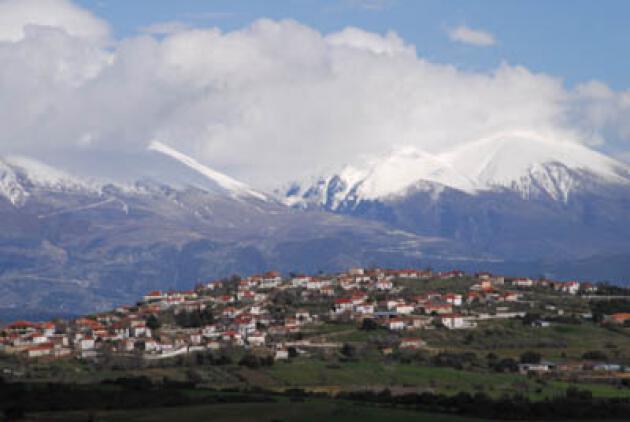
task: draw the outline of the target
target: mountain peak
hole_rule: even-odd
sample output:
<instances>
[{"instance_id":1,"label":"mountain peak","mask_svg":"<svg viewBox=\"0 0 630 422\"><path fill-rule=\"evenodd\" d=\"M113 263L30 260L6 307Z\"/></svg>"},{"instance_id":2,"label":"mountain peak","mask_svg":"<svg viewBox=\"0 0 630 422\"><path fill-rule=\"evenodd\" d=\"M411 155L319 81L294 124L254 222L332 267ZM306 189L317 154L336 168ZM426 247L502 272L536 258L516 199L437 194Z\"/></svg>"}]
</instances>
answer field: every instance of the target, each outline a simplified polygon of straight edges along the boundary
<instances>
[{"instance_id":1,"label":"mountain peak","mask_svg":"<svg viewBox=\"0 0 630 422\"><path fill-rule=\"evenodd\" d=\"M499 134L468 143L439 154L433 154L408 146L396 149L382 156L368 160L359 166L347 166L334 176L319 178L317 184L304 189L296 188L289 194L287 203L294 205L303 202L313 203L314 198L324 198L319 203L327 208L335 209L341 204L357 203L363 200L381 200L401 196L411 189L430 189L438 194L444 187L472 194L482 191L505 189L517 192L525 199L542 195L555 200L567 201L570 194L586 180L609 184L630 184L628 167L607 156L578 143L547 138L536 133L520 132Z\"/></svg>"},{"instance_id":2,"label":"mountain peak","mask_svg":"<svg viewBox=\"0 0 630 422\"><path fill-rule=\"evenodd\" d=\"M160 153L173 159L196 171L207 179L214 183L233 197L238 198L253 198L264 201L269 200L265 195L253 189L247 185L209 167L202 164L193 158L186 155L159 141L150 141L148 149Z\"/></svg>"},{"instance_id":3,"label":"mountain peak","mask_svg":"<svg viewBox=\"0 0 630 422\"><path fill-rule=\"evenodd\" d=\"M573 171L584 172L612 183L624 183L628 181L624 165L579 143L547 138L535 133L525 132L501 133L500 134L469 143L442 154L443 159L459 170L474 178L481 189L488 189L497 186L508 187L521 179L539 171L543 167L550 164L561 165Z\"/></svg>"},{"instance_id":4,"label":"mountain peak","mask_svg":"<svg viewBox=\"0 0 630 422\"><path fill-rule=\"evenodd\" d=\"M76 178L58 169L31 158L20 156L9 156L0 160L0 195L6 198L15 206L23 205L34 189L55 192L71 191L100 192L101 186L96 183Z\"/></svg>"}]
</instances>

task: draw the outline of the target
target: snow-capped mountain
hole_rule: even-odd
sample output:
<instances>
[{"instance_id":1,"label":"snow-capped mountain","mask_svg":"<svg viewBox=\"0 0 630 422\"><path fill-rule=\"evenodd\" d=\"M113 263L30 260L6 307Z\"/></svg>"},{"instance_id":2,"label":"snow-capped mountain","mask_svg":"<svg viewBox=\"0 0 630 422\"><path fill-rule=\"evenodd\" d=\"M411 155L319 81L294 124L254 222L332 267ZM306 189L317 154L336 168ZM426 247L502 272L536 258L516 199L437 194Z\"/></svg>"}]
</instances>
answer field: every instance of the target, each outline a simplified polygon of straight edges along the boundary
<instances>
[{"instance_id":1,"label":"snow-capped mountain","mask_svg":"<svg viewBox=\"0 0 630 422\"><path fill-rule=\"evenodd\" d=\"M630 181L630 173L627 166L585 146L574 142L553 140L529 133L524 134L518 133L509 135L499 135L468 144L440 156L448 163L462 173L474 180L478 190L490 190L500 188L510 189L520 193L524 198L545 195L555 200L567 201L572 191L579 188L587 180L597 183L627 185Z\"/></svg>"},{"instance_id":2,"label":"snow-capped mountain","mask_svg":"<svg viewBox=\"0 0 630 422\"><path fill-rule=\"evenodd\" d=\"M54 313L95 311L133 300L145 292L156 288L189 287L192 283L206 281L210 278L270 270L315 272L321 269L333 271L352 266L378 262L384 265L410 265L420 257L464 256L465 251L436 236L429 238L392 229L385 225L319 211L297 212L278 201L206 166L164 144L154 144L142 154L142 168L135 168L136 182L125 183L108 181L89 182L30 159L14 158L0 160L0 319L24 317L31 318L43 311ZM138 166L138 155L131 162Z\"/></svg>"},{"instance_id":3,"label":"snow-capped mountain","mask_svg":"<svg viewBox=\"0 0 630 422\"><path fill-rule=\"evenodd\" d=\"M338 214L384 223L393 228L420 235L446 238L465 246L468 251L508 260L533 261L548 259L570 261L599 255L630 254L630 174L628 166L580 144L552 140L531 134L514 133L475 141L439 154L431 154L412 148L402 148L359 165L347 166L338 172L300 184L296 183L282 191L286 203L296 209L321 209Z\"/></svg>"},{"instance_id":4,"label":"snow-capped mountain","mask_svg":"<svg viewBox=\"0 0 630 422\"><path fill-rule=\"evenodd\" d=\"M98 183L74 177L63 171L30 158L18 156L11 156L0 160L0 197L4 197L15 206L20 206L24 204L33 191L44 190L54 192L87 192L96 194L101 191L102 185Z\"/></svg>"},{"instance_id":5,"label":"snow-capped mountain","mask_svg":"<svg viewBox=\"0 0 630 422\"><path fill-rule=\"evenodd\" d=\"M517 193L525 199L546 197L555 200L566 202L575 190L593 184L630 185L630 172L627 166L587 147L573 142L546 139L534 134L513 133L506 135L500 135L465 144L457 148L435 155L410 147L395 150L387 155L369 160L361 166L348 165L335 174L318 178L306 183L294 183L285 192L285 200L289 205L299 207L319 206L331 210L352 208L364 201L387 201L402 197L412 191L431 191L434 197L447 188L473 195L486 191L509 190Z\"/></svg>"},{"instance_id":6,"label":"snow-capped mountain","mask_svg":"<svg viewBox=\"0 0 630 422\"><path fill-rule=\"evenodd\" d=\"M22 207L35 192L88 194L95 196L101 196L113 190L130 195L150 194L156 188L165 187L178 189L195 188L216 196L221 196L239 200L249 200L269 202L273 199L243 183L200 163L194 159L161 142L153 141L148 146L143 166L134 174L136 179L123 182L76 177L64 171L28 157L12 156L0 159L0 198L4 197L16 207Z\"/></svg>"}]
</instances>

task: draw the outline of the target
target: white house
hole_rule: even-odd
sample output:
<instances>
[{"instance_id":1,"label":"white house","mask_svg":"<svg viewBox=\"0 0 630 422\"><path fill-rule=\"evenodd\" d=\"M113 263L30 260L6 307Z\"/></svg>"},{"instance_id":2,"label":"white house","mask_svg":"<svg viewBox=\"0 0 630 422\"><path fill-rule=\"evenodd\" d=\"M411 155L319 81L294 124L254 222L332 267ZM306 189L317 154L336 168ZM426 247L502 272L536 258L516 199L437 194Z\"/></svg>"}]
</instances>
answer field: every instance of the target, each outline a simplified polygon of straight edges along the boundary
<instances>
[{"instance_id":1,"label":"white house","mask_svg":"<svg viewBox=\"0 0 630 422\"><path fill-rule=\"evenodd\" d=\"M293 277L291 282L294 288L295 287L306 287L309 282L312 281L312 277L303 275L301 275Z\"/></svg>"},{"instance_id":2,"label":"white house","mask_svg":"<svg viewBox=\"0 0 630 422\"><path fill-rule=\"evenodd\" d=\"M354 311L357 313L362 314L373 314L374 312L374 305L367 303L360 303L362 304L355 305Z\"/></svg>"},{"instance_id":3,"label":"white house","mask_svg":"<svg viewBox=\"0 0 630 422\"><path fill-rule=\"evenodd\" d=\"M389 280L380 280L376 282L375 287L377 290L384 291L391 290L393 287L393 283Z\"/></svg>"},{"instance_id":4,"label":"white house","mask_svg":"<svg viewBox=\"0 0 630 422\"><path fill-rule=\"evenodd\" d=\"M353 304L351 299L347 298L339 298L334 300L334 311L337 313L341 313L347 311L351 311L353 308Z\"/></svg>"},{"instance_id":5,"label":"white house","mask_svg":"<svg viewBox=\"0 0 630 422\"><path fill-rule=\"evenodd\" d=\"M569 294L574 295L578 293L580 288L580 283L576 281L567 281L569 282L562 283L561 291Z\"/></svg>"},{"instance_id":6,"label":"white house","mask_svg":"<svg viewBox=\"0 0 630 422\"><path fill-rule=\"evenodd\" d=\"M386 325L388 329L393 331L404 330L405 326L405 324L403 320L399 318L392 318L388 320Z\"/></svg>"},{"instance_id":7,"label":"white house","mask_svg":"<svg viewBox=\"0 0 630 422\"><path fill-rule=\"evenodd\" d=\"M249 345L254 346L264 346L266 341L266 334L262 332L256 331L252 332L247 335L247 341Z\"/></svg>"},{"instance_id":8,"label":"white house","mask_svg":"<svg viewBox=\"0 0 630 422\"><path fill-rule=\"evenodd\" d=\"M445 301L455 306L461 306L462 304L463 298L461 294L451 293L444 295L444 297Z\"/></svg>"},{"instance_id":9,"label":"white house","mask_svg":"<svg viewBox=\"0 0 630 422\"><path fill-rule=\"evenodd\" d=\"M421 347L425 344L425 342L419 338L402 338L401 341L399 348L402 349L417 349Z\"/></svg>"},{"instance_id":10,"label":"white house","mask_svg":"<svg viewBox=\"0 0 630 422\"><path fill-rule=\"evenodd\" d=\"M276 348L275 354L274 356L275 360L285 360L289 358L288 348L279 348L277 350Z\"/></svg>"},{"instance_id":11,"label":"white house","mask_svg":"<svg viewBox=\"0 0 630 422\"><path fill-rule=\"evenodd\" d=\"M76 343L77 348L82 351L86 350L90 350L94 349L95 345L95 343L94 338L90 337L85 337L81 339Z\"/></svg>"},{"instance_id":12,"label":"white house","mask_svg":"<svg viewBox=\"0 0 630 422\"><path fill-rule=\"evenodd\" d=\"M144 302L151 302L160 301L166 298L167 294L157 290L156 291L152 291L147 294L143 297Z\"/></svg>"},{"instance_id":13,"label":"white house","mask_svg":"<svg viewBox=\"0 0 630 422\"><path fill-rule=\"evenodd\" d=\"M407 315L411 314L414 310L414 306L409 304L403 303L396 305L395 310L398 314Z\"/></svg>"},{"instance_id":14,"label":"white house","mask_svg":"<svg viewBox=\"0 0 630 422\"><path fill-rule=\"evenodd\" d=\"M459 329L474 328L477 324L466 320L464 316L459 314L446 314L439 317L441 322L446 328L451 329Z\"/></svg>"},{"instance_id":15,"label":"white house","mask_svg":"<svg viewBox=\"0 0 630 422\"><path fill-rule=\"evenodd\" d=\"M55 347L50 343L44 343L29 347L25 351L25 353L28 358L35 358L50 355Z\"/></svg>"}]
</instances>

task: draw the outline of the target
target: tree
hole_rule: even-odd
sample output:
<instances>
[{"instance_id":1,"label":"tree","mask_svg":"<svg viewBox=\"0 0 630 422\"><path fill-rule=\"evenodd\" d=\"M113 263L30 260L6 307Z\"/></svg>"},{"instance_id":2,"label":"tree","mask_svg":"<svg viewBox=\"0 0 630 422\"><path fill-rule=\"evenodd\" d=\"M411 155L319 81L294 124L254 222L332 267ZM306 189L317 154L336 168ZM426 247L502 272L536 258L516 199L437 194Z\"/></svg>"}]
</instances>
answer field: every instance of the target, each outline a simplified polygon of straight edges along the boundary
<instances>
[{"instance_id":1,"label":"tree","mask_svg":"<svg viewBox=\"0 0 630 422\"><path fill-rule=\"evenodd\" d=\"M378 323L373 319L369 318L365 318L362 322L361 327L362 330L376 330L378 327Z\"/></svg>"},{"instance_id":2,"label":"tree","mask_svg":"<svg viewBox=\"0 0 630 422\"><path fill-rule=\"evenodd\" d=\"M527 351L520 355L520 362L523 363L532 364L536 364L541 362L542 358L541 354L531 351Z\"/></svg>"},{"instance_id":3,"label":"tree","mask_svg":"<svg viewBox=\"0 0 630 422\"><path fill-rule=\"evenodd\" d=\"M345 343L342 348L341 351L342 355L346 357L347 358L351 358L355 356L356 351L355 347L348 343Z\"/></svg>"},{"instance_id":4,"label":"tree","mask_svg":"<svg viewBox=\"0 0 630 422\"><path fill-rule=\"evenodd\" d=\"M151 329L153 331L157 330L161 327L161 323L157 316L153 314L152 314L147 318L146 323L147 327Z\"/></svg>"},{"instance_id":5,"label":"tree","mask_svg":"<svg viewBox=\"0 0 630 422\"><path fill-rule=\"evenodd\" d=\"M258 368L260 365L260 361L258 357L252 354L247 353L249 354L244 355L239 362L239 365L248 367L254 369Z\"/></svg>"},{"instance_id":6,"label":"tree","mask_svg":"<svg viewBox=\"0 0 630 422\"><path fill-rule=\"evenodd\" d=\"M492 365L495 371L500 372L515 372L519 369L518 368L517 362L513 359L509 358L504 358L497 362Z\"/></svg>"},{"instance_id":7,"label":"tree","mask_svg":"<svg viewBox=\"0 0 630 422\"><path fill-rule=\"evenodd\" d=\"M192 312L181 312L175 315L175 322L180 326L186 328L198 328L210 324L214 323L214 318L212 313L210 309L206 309L202 311L196 310Z\"/></svg>"},{"instance_id":8,"label":"tree","mask_svg":"<svg viewBox=\"0 0 630 422\"><path fill-rule=\"evenodd\" d=\"M530 325L536 321L541 319L541 315L539 313L535 313L527 312L523 318L522 321L523 325Z\"/></svg>"},{"instance_id":9,"label":"tree","mask_svg":"<svg viewBox=\"0 0 630 422\"><path fill-rule=\"evenodd\" d=\"M605 352L594 350L593 351L589 351L585 352L582 356L582 358L586 360L607 361L608 357Z\"/></svg>"}]
</instances>

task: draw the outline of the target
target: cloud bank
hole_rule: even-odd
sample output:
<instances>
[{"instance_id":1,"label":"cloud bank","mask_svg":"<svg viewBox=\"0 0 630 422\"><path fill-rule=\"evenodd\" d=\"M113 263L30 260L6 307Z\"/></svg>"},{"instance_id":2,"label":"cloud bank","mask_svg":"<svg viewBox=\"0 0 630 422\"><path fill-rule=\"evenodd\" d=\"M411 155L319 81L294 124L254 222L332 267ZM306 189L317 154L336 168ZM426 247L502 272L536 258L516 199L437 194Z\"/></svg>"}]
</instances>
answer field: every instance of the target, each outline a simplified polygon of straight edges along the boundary
<instances>
[{"instance_id":1,"label":"cloud bank","mask_svg":"<svg viewBox=\"0 0 630 422\"><path fill-rule=\"evenodd\" d=\"M364 155L381 153L397 146L410 145L436 153L462 143L502 132L532 129L546 136L603 146L624 154L629 136L630 93L615 92L597 81L567 91L560 79L506 63L489 73L466 72L449 65L433 63L418 56L415 49L393 32L376 34L352 27L327 35L294 21L261 19L244 28L226 33L218 29L159 28L160 38L148 33L112 42L107 23L64 0L44 0L48 13L41 14L33 1L0 0L0 64L0 125L4 128L0 141L0 154L23 154L48 159L79 154L91 170L106 167L119 156L133 157L146 149L150 139L160 139L202 162L258 187L267 188L305 175L318 168L352 162ZM616 144L608 144L609 134Z\"/></svg>"}]
</instances>

